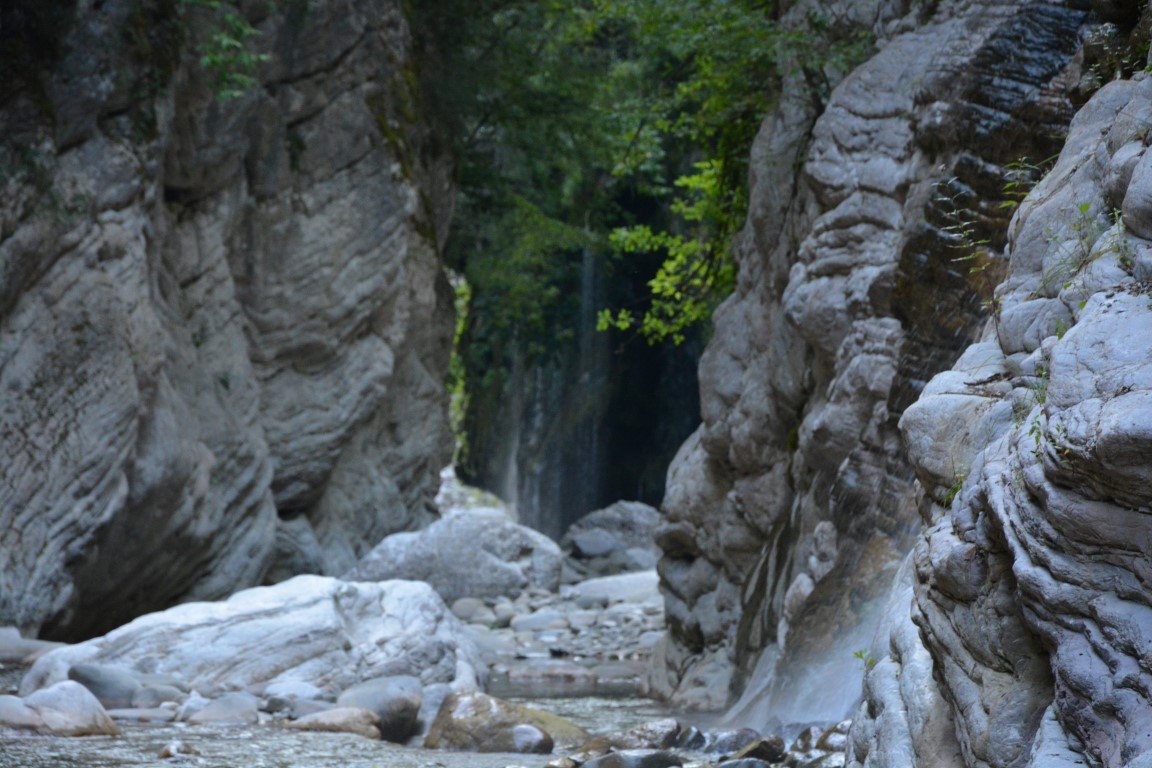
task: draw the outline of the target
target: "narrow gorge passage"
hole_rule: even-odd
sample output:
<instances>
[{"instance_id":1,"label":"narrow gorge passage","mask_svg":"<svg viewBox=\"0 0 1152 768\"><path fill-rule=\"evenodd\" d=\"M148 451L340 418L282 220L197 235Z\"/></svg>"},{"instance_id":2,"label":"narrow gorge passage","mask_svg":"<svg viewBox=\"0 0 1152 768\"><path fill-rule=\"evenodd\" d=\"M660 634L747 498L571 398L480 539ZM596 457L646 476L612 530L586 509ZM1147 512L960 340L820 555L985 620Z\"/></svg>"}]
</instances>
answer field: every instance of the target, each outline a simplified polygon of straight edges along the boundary
<instances>
[{"instance_id":1,"label":"narrow gorge passage","mask_svg":"<svg viewBox=\"0 0 1152 768\"><path fill-rule=\"evenodd\" d=\"M0 9L0 768L191 766L207 768L1152 768L1152 7L1141 0L14 0Z\"/></svg>"}]
</instances>

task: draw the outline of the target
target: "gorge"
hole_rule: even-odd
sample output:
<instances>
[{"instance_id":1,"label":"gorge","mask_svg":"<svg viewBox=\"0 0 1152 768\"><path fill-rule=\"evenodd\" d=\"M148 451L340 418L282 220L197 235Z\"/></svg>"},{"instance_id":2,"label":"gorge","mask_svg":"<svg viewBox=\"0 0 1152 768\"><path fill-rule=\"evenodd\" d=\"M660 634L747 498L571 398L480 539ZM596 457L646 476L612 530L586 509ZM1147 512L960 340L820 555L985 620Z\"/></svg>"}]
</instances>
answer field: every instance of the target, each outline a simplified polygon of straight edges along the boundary
<instances>
[{"instance_id":1,"label":"gorge","mask_svg":"<svg viewBox=\"0 0 1152 768\"><path fill-rule=\"evenodd\" d=\"M687 342L635 351L595 327L597 310L656 270L626 274L589 240L565 240L567 291L544 340L524 332L506 357L469 353L501 375L469 384L464 475L514 504L439 476L454 456L448 387L456 301L449 275L462 161L438 97L449 38L428 35L424 10L391 0L219 4L160 0L55 0L3 10L0 43L7 69L0 90L0 625L0 655L18 695L0 697L0 765L143 765L165 746L129 720L116 754L49 732L46 698L89 684L101 712L145 709L143 689L180 698L162 739L201 750L200 765L229 765L233 732L208 730L195 707L240 706L273 765L472 765L946 768L1152 768L1152 412L1146 405L1152 352L1152 85L1147 4L1120 0L793 0L762 9L784 40L866 40L862 55L811 62L805 48L782 45L748 157L747 219L732 240L736 285ZM514 709L464 729L469 752L366 752L365 724L387 739L388 717L377 711L348 742L286 724L352 706L358 686L383 679L412 706L399 741L449 744L449 713L497 711L478 688L548 710L549 685L592 699L602 718L584 730ZM676 725L640 724L594 697L645 693L663 702ZM84 675L129 672L127 704L112 706ZM253 58L214 68L211 45L231 28ZM481 344L486 299L475 291L457 345ZM509 734L490 757L470 738L499 721ZM660 516L623 505L577 520L621 498L659 502ZM252 78L226 99L220 93L237 74ZM688 432L663 481L658 470Z\"/></svg>"}]
</instances>

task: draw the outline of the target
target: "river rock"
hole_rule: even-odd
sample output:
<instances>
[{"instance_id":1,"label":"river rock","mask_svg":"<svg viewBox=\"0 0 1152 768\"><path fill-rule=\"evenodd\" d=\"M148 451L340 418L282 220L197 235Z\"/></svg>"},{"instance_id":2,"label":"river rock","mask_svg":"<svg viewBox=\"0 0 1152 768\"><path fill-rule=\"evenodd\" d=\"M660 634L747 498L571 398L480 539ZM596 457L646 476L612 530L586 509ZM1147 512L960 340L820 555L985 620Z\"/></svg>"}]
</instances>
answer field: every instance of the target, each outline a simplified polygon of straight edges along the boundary
<instances>
[{"instance_id":1,"label":"river rock","mask_svg":"<svg viewBox=\"0 0 1152 768\"><path fill-rule=\"evenodd\" d=\"M258 697L246 692L231 692L209 702L189 717L187 721L192 724L226 723L231 724L253 724L259 721L259 709L260 701Z\"/></svg>"},{"instance_id":2,"label":"river rock","mask_svg":"<svg viewBox=\"0 0 1152 768\"><path fill-rule=\"evenodd\" d=\"M660 599L659 578L654 570L628 573L585 580L572 586L572 593L579 604L583 601L592 601L592 605L619 602L641 603L647 601L655 601Z\"/></svg>"},{"instance_id":3,"label":"river rock","mask_svg":"<svg viewBox=\"0 0 1152 768\"><path fill-rule=\"evenodd\" d=\"M132 695L132 708L150 708L157 707L166 702L182 703L189 695L174 686L143 686Z\"/></svg>"},{"instance_id":4,"label":"river rock","mask_svg":"<svg viewBox=\"0 0 1152 768\"><path fill-rule=\"evenodd\" d=\"M286 723L286 727L303 731L344 732L357 734L372 739L380 739L379 719L374 711L361 707L349 706L339 706L332 709L307 715Z\"/></svg>"},{"instance_id":5,"label":"river rock","mask_svg":"<svg viewBox=\"0 0 1152 768\"><path fill-rule=\"evenodd\" d=\"M760 741L761 737L760 733L750 727L709 733L706 751L713 753L729 754L736 753L745 748Z\"/></svg>"},{"instance_id":6,"label":"river rock","mask_svg":"<svg viewBox=\"0 0 1152 768\"><path fill-rule=\"evenodd\" d=\"M445 516L420 532L395 534L386 538L344 577L350 580L371 581L400 578L424 581L431 584L449 604L465 596L478 598L517 595L532 587L554 592L559 584L562 556L556 544L542 534L514 522L499 511L481 508L460 510Z\"/></svg>"},{"instance_id":7,"label":"river rock","mask_svg":"<svg viewBox=\"0 0 1152 768\"><path fill-rule=\"evenodd\" d=\"M97 698L85 687L74 681L65 680L24 697L24 704L38 715L47 730L56 735L67 736L106 735L113 736L119 734L119 730Z\"/></svg>"},{"instance_id":8,"label":"river rock","mask_svg":"<svg viewBox=\"0 0 1152 768\"><path fill-rule=\"evenodd\" d=\"M24 694L66 678L70 667L83 663L118 664L147 671L181 675L199 690L301 681L328 690L342 690L369 678L406 674L418 676L422 683L450 682L460 686L475 686L482 663L474 643L462 633L460 625L429 585L413 582L349 583L326 577L301 576L277 585L245 590L220 603L189 603L140 618L106 636L50 652L35 663L20 684Z\"/></svg>"},{"instance_id":9,"label":"river rock","mask_svg":"<svg viewBox=\"0 0 1152 768\"><path fill-rule=\"evenodd\" d=\"M780 762L786 757L786 747L783 738L777 735L757 739L741 748L725 760L734 760L753 759L771 763Z\"/></svg>"},{"instance_id":10,"label":"river rock","mask_svg":"<svg viewBox=\"0 0 1152 768\"><path fill-rule=\"evenodd\" d=\"M572 723L550 713L521 706L478 692L465 693L453 693L445 699L425 739L425 746L432 749L464 750L482 752L510 752L521 751L517 746L534 745L533 750L542 750L547 735L547 752L551 751L553 738L576 744L587 737L587 733ZM528 725L541 732L542 736L534 738L533 733L518 726Z\"/></svg>"},{"instance_id":11,"label":"river rock","mask_svg":"<svg viewBox=\"0 0 1152 768\"><path fill-rule=\"evenodd\" d=\"M68 678L77 681L94 694L104 707L109 709L126 708L136 706L133 702L135 696L142 686L138 679L128 671L122 668L108 665L90 664L77 664L68 669Z\"/></svg>"},{"instance_id":12,"label":"river rock","mask_svg":"<svg viewBox=\"0 0 1152 768\"><path fill-rule=\"evenodd\" d=\"M43 719L36 710L30 707L19 697L8 695L0 695L0 728L23 730L48 731L47 727Z\"/></svg>"},{"instance_id":13,"label":"river rock","mask_svg":"<svg viewBox=\"0 0 1152 768\"><path fill-rule=\"evenodd\" d=\"M593 758L583 764L583 768L671 768L684 765L682 759L673 752L661 750L625 750L613 752Z\"/></svg>"},{"instance_id":14,"label":"river rock","mask_svg":"<svg viewBox=\"0 0 1152 768\"><path fill-rule=\"evenodd\" d=\"M341 708L354 707L365 709L375 714L379 737L389 741L402 743L419 731L418 717L423 701L422 687L419 679L412 676L396 676L365 681L342 692L335 703Z\"/></svg>"},{"instance_id":15,"label":"river rock","mask_svg":"<svg viewBox=\"0 0 1152 768\"><path fill-rule=\"evenodd\" d=\"M655 542L655 529L660 520L659 512L651 506L638 502L620 501L606 508L592 512L571 525L560 541L560 546L567 554L569 563L574 573L584 577L613 575L624 572L648 570L654 568L660 554Z\"/></svg>"},{"instance_id":16,"label":"river rock","mask_svg":"<svg viewBox=\"0 0 1152 768\"><path fill-rule=\"evenodd\" d=\"M323 690L313 684L298 680L279 680L264 687L263 694L270 697L281 697L292 700L320 699L324 694Z\"/></svg>"},{"instance_id":17,"label":"river rock","mask_svg":"<svg viewBox=\"0 0 1152 768\"><path fill-rule=\"evenodd\" d=\"M148 723L171 722L177 719L177 712L174 708L152 707L132 707L134 708L112 709L107 711L108 715L114 720L126 720L135 722Z\"/></svg>"},{"instance_id":18,"label":"river rock","mask_svg":"<svg viewBox=\"0 0 1152 768\"><path fill-rule=\"evenodd\" d=\"M0 627L0 663L25 663L50 650L61 647L64 643L24 638L16 627Z\"/></svg>"}]
</instances>

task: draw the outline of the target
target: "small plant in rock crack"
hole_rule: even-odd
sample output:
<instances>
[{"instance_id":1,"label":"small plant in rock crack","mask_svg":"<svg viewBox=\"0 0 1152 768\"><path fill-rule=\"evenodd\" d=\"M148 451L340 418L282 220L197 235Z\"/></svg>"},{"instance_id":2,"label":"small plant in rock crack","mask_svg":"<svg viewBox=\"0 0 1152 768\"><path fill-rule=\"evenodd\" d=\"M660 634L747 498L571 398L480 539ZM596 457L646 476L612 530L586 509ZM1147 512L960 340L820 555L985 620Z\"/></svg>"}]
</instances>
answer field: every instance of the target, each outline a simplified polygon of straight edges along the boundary
<instances>
[{"instance_id":1,"label":"small plant in rock crack","mask_svg":"<svg viewBox=\"0 0 1152 768\"><path fill-rule=\"evenodd\" d=\"M1034 381L1028 385L1034 405L1040 408L1029 424L1028 433L1035 443L1033 450L1035 455L1038 460L1043 458L1045 438L1042 421L1044 407L1047 402L1047 392L1050 375L1048 369L1044 367L1038 367L1037 375Z\"/></svg>"},{"instance_id":2,"label":"small plant in rock crack","mask_svg":"<svg viewBox=\"0 0 1152 768\"><path fill-rule=\"evenodd\" d=\"M962 489L963 485L967 478L967 473L962 473L957 478L955 482L945 492L941 500L944 507L950 507Z\"/></svg>"},{"instance_id":3,"label":"small plant in rock crack","mask_svg":"<svg viewBox=\"0 0 1152 768\"><path fill-rule=\"evenodd\" d=\"M197 44L200 65L208 75L211 86L217 98L224 101L239 97L258 84L255 74L259 66L271 58L266 54L257 53L253 49L254 40L262 34L239 12L223 0L180 0L182 10L189 8L201 9L211 14L212 22L207 34Z\"/></svg>"},{"instance_id":4,"label":"small plant in rock crack","mask_svg":"<svg viewBox=\"0 0 1152 768\"><path fill-rule=\"evenodd\" d=\"M1092 251L1094 245L1104 231L1097 215L1092 212L1092 205L1089 201L1078 204L1071 226L1073 237L1065 240L1063 232L1049 234L1049 242L1056 250L1056 256L1041 276L1041 287L1045 289L1057 284L1064 288L1069 287L1072 279L1093 260Z\"/></svg>"},{"instance_id":5,"label":"small plant in rock crack","mask_svg":"<svg viewBox=\"0 0 1152 768\"><path fill-rule=\"evenodd\" d=\"M951 260L957 263L965 262L969 264L969 275L976 275L987 269L993 262L993 256L990 237L980 235L979 226L972 212L966 205L963 199L968 191L965 185L955 176L936 184L936 201L944 211L944 215L950 223L942 228L950 242L948 246L960 254Z\"/></svg>"},{"instance_id":6,"label":"small plant in rock crack","mask_svg":"<svg viewBox=\"0 0 1152 768\"><path fill-rule=\"evenodd\" d=\"M863 663L865 671L871 670L876 664L878 660L872 656L868 649L859 649L852 655Z\"/></svg>"},{"instance_id":7,"label":"small plant in rock crack","mask_svg":"<svg viewBox=\"0 0 1152 768\"><path fill-rule=\"evenodd\" d=\"M1038 182L1055 164L1060 155L1056 154L1035 162L1031 161L1027 156L1023 156L1009 163L1004 166L1002 190L1004 199L999 206L1001 210L1014 211Z\"/></svg>"},{"instance_id":8,"label":"small plant in rock crack","mask_svg":"<svg viewBox=\"0 0 1152 768\"><path fill-rule=\"evenodd\" d=\"M1119 266L1130 275L1134 273L1135 255L1135 250L1127 237L1127 229L1122 217L1122 211L1114 208L1111 215L1113 220L1114 233L1111 248L1117 259Z\"/></svg>"}]
</instances>

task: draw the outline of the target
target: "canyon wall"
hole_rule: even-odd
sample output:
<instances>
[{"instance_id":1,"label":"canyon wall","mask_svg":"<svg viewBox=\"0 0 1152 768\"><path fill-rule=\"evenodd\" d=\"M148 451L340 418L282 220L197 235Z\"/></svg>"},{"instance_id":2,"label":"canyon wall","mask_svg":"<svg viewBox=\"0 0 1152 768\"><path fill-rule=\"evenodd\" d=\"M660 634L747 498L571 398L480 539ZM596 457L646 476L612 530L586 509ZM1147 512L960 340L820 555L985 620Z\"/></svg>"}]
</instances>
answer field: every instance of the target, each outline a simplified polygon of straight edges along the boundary
<instances>
[{"instance_id":1,"label":"canyon wall","mask_svg":"<svg viewBox=\"0 0 1152 768\"><path fill-rule=\"evenodd\" d=\"M452 295L437 257L453 204L447 166L422 118L411 36L401 3L383 0L243 5L254 28L255 84L234 98L222 97L206 52L230 22L206 7L159 0L19 4L6 12L3 42L7 70L0 94L0 392L0 622L63 640L90 636L181 600L220 597L242 587L300 572L341 573L386 534L428 522L439 470L452 456L443 380L452 342Z\"/></svg>"},{"instance_id":2,"label":"canyon wall","mask_svg":"<svg viewBox=\"0 0 1152 768\"><path fill-rule=\"evenodd\" d=\"M893 768L946 751L958 757L934 765L1058 767L1089 764L1112 767L1152 765L1152 569L1152 494L1147 457L1152 446L1152 412L1148 408L1152 344L1152 155L1146 151L1152 124L1152 79L1144 74L1108 84L1078 112L1057 164L1021 206L1008 231L1008 270L982 334L951 369L936 376L900 420L911 462L924 490L924 530L909 560L907 602L885 637L888 651L868 675L866 699L857 716L851 765ZM929 695L907 688L906 669L921 677L928 662L933 672ZM955 728L928 734L919 725L929 718L952 720Z\"/></svg>"},{"instance_id":3,"label":"canyon wall","mask_svg":"<svg viewBox=\"0 0 1152 768\"><path fill-rule=\"evenodd\" d=\"M1074 108L1068 96L1080 85L1077 51L1090 22L1087 3L1033 2L793 4L781 23L803 29L816 17L843 38L865 31L876 44L872 57L841 78L832 69L793 68L753 148L750 216L737 251L739 287L714 316L715 333L700 363L703 423L671 466L659 542L664 551L660 569L670 628L652 676L653 690L682 704L714 709L743 694L732 717L741 720L840 718L851 708L894 577L919 525L917 486L896 423L933 373L948 367L978 333L1005 265L998 255L1018 189L1039 177L1038 163L1057 152Z\"/></svg>"},{"instance_id":4,"label":"canyon wall","mask_svg":"<svg viewBox=\"0 0 1152 768\"><path fill-rule=\"evenodd\" d=\"M873 30L879 50L838 84L826 102L812 102L812 77L786 80L778 105L765 122L754 153L753 207L738 255L740 287L715 316L716 333L700 365L704 422L670 469L660 568L671 626L652 679L655 691L683 704L717 708L734 699L728 720L765 727L781 720L853 718L846 763L853 768L1152 766L1152 630L1148 380L1152 271L1152 78L1145 71L1151 15L1143 3L964 2L908 5L855 3L840 21Z\"/></svg>"}]
</instances>

